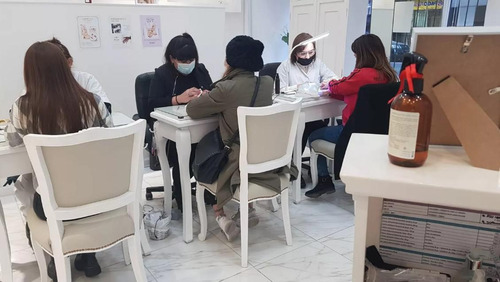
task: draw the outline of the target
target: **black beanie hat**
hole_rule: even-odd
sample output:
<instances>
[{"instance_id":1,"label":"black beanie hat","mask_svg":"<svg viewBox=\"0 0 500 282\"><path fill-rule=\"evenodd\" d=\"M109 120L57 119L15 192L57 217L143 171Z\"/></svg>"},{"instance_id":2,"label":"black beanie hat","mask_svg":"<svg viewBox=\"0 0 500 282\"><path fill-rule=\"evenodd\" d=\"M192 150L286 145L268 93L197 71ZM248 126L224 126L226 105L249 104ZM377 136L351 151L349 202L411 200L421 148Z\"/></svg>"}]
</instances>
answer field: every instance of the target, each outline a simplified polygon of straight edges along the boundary
<instances>
[{"instance_id":1,"label":"black beanie hat","mask_svg":"<svg viewBox=\"0 0 500 282\"><path fill-rule=\"evenodd\" d=\"M251 71L258 71L262 69L263 65L262 53L264 48L263 43L248 36L241 35L235 37L227 44L226 51L226 60L227 64L234 68L240 68Z\"/></svg>"}]
</instances>

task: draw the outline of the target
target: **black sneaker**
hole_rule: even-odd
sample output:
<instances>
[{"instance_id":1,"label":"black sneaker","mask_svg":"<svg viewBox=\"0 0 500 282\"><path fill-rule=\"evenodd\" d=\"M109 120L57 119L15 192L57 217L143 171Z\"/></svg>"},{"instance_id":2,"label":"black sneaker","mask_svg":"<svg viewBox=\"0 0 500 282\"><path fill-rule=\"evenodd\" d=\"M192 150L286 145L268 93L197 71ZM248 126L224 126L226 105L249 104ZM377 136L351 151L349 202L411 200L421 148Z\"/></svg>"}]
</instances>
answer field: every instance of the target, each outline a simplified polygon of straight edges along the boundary
<instances>
[{"instance_id":1,"label":"black sneaker","mask_svg":"<svg viewBox=\"0 0 500 282\"><path fill-rule=\"evenodd\" d=\"M101 273L101 269L99 265L95 256L95 253L88 253L84 254L78 254L75 259L74 263L75 269L79 270L80 271L84 271L86 277L92 277L96 276Z\"/></svg>"},{"instance_id":2,"label":"black sneaker","mask_svg":"<svg viewBox=\"0 0 500 282\"><path fill-rule=\"evenodd\" d=\"M317 198L326 193L326 194L330 194L335 192L336 191L331 177L327 176L329 177L320 177L318 181L318 183L314 189L310 190L305 193L306 196L310 198Z\"/></svg>"}]
</instances>

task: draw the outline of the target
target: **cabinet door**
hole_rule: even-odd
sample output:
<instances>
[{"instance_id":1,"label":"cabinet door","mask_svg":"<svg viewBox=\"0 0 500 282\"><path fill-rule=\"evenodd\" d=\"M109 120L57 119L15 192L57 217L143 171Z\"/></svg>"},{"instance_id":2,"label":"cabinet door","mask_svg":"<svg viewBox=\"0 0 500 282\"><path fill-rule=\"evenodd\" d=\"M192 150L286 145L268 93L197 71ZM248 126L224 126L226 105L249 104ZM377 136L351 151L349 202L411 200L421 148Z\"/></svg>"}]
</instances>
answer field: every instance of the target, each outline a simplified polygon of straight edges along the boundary
<instances>
[{"instance_id":1,"label":"cabinet door","mask_svg":"<svg viewBox=\"0 0 500 282\"><path fill-rule=\"evenodd\" d=\"M304 32L309 33L314 36L316 32L316 6L315 1L311 0L295 0L291 2L291 10L290 33L290 49L292 46L293 41L297 34Z\"/></svg>"},{"instance_id":2,"label":"cabinet door","mask_svg":"<svg viewBox=\"0 0 500 282\"><path fill-rule=\"evenodd\" d=\"M320 0L318 3L318 20L317 33L316 35L324 32L328 32L331 34L326 38L316 43L319 58L331 69L339 76L343 75L344 58L345 54L347 22L347 3L343 0L336 1L326 0Z\"/></svg>"}]
</instances>

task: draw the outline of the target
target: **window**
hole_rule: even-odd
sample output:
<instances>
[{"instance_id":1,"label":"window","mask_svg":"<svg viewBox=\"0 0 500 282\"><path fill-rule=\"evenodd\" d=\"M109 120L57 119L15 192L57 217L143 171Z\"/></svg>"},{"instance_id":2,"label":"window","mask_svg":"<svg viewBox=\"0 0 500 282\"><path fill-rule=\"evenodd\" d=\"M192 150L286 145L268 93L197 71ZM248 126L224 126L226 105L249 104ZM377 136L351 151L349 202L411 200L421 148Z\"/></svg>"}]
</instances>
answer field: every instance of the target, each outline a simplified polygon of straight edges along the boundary
<instances>
[{"instance_id":1,"label":"window","mask_svg":"<svg viewBox=\"0 0 500 282\"><path fill-rule=\"evenodd\" d=\"M448 19L447 26L484 26L485 15L486 11L487 1L489 0L450 0L450 9Z\"/></svg>"}]
</instances>

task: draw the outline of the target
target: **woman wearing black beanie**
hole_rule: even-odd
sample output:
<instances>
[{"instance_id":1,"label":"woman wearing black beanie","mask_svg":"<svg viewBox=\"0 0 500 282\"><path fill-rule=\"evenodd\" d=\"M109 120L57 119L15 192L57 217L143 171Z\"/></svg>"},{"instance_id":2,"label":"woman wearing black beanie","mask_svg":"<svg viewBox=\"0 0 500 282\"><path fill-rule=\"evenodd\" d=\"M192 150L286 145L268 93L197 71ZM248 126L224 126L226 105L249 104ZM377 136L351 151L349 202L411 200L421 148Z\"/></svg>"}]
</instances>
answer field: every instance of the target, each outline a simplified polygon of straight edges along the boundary
<instances>
[{"instance_id":1,"label":"woman wearing black beanie","mask_svg":"<svg viewBox=\"0 0 500 282\"><path fill-rule=\"evenodd\" d=\"M260 41L247 36L236 36L227 44L225 65L226 69L222 79L214 83L214 88L209 92L189 102L187 106L187 113L193 118L202 118L218 113L220 131L222 139L226 144L238 128L237 115L237 107L242 106L250 106L257 79L254 73L263 68L262 54L264 46ZM229 241L235 239L239 234L239 212L230 219L224 212L223 207L232 197L234 189L239 185L239 141L232 144L228 162L218 176L216 191L217 204L213 206L217 222ZM273 81L271 77L265 76L261 78L254 106L259 107L272 105ZM258 179L259 183L280 192L280 183L278 175L272 172L267 172L261 174L251 175L250 181ZM249 228L255 225L259 222L254 208L249 208Z\"/></svg>"}]
</instances>

